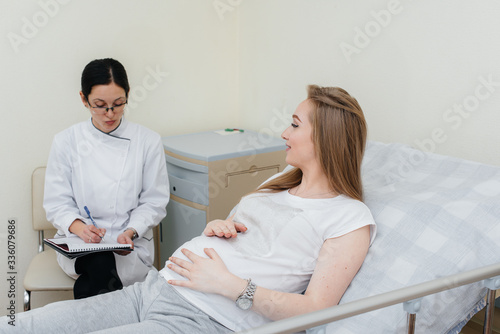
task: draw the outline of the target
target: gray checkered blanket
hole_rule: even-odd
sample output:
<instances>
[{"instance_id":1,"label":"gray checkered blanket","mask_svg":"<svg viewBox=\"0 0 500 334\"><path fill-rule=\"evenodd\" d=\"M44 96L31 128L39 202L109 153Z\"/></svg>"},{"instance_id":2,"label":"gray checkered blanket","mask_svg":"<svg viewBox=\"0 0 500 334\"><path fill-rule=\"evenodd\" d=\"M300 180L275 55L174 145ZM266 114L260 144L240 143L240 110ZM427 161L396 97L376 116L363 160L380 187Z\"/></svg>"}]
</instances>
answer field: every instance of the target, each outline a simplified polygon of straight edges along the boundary
<instances>
[{"instance_id":1,"label":"gray checkered blanket","mask_svg":"<svg viewBox=\"0 0 500 334\"><path fill-rule=\"evenodd\" d=\"M401 144L387 144L369 141L363 164L363 179L365 191L365 202L371 210L378 227L378 234L362 267L341 300L341 304L468 270L500 262L500 168L461 159L430 153L425 153ZM486 291L481 282L423 297L421 309L417 314L416 333L457 333L465 323L479 308ZM339 334L380 333L405 333L407 317L401 304L382 309L363 314L309 330L310 334L331 333Z\"/></svg>"}]
</instances>

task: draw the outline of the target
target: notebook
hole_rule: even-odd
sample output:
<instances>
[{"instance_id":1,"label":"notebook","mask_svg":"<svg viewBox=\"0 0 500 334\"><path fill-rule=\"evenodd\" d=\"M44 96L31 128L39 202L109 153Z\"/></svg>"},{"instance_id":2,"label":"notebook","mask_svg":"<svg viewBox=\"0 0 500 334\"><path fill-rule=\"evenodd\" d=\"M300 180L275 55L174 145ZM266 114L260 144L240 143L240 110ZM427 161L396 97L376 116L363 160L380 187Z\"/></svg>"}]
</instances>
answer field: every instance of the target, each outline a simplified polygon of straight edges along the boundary
<instances>
[{"instance_id":1,"label":"notebook","mask_svg":"<svg viewBox=\"0 0 500 334\"><path fill-rule=\"evenodd\" d=\"M71 259L86 255L92 253L106 251L124 250L125 251L133 251L132 244L122 244L114 242L108 241L104 239L99 243L85 243L81 238L74 236L76 237L55 238L49 239L44 239L44 243L54 249L58 252Z\"/></svg>"}]
</instances>

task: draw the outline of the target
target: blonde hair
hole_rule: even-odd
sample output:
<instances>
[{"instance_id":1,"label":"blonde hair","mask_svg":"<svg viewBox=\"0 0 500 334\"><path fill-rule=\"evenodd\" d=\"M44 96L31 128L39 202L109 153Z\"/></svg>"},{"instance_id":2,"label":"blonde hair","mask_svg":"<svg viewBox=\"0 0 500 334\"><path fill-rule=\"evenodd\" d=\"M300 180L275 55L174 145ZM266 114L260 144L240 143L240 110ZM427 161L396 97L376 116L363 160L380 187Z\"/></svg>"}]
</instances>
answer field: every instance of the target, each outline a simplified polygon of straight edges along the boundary
<instances>
[{"instance_id":1,"label":"blonde hair","mask_svg":"<svg viewBox=\"0 0 500 334\"><path fill-rule=\"evenodd\" d=\"M311 122L313 127L312 138L317 155L323 171L329 180L330 188L336 192L361 201L363 197L361 177L361 164L366 144L367 130L365 118L361 108L356 99L349 95L344 89L337 87L320 87L316 85L307 86L308 98L314 105ZM283 191L298 186L302 179L302 171L297 167L288 172L267 182L258 188L257 192L267 190L273 192Z\"/></svg>"}]
</instances>

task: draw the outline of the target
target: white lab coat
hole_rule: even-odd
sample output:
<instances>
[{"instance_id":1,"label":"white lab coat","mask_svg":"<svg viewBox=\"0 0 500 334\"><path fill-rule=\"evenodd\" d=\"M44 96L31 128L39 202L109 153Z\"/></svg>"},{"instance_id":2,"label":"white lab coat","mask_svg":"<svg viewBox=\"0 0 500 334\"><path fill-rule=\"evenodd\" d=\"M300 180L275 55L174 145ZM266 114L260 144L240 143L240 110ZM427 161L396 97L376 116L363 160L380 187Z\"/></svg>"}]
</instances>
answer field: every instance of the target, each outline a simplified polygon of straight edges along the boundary
<instances>
[{"instance_id":1,"label":"white lab coat","mask_svg":"<svg viewBox=\"0 0 500 334\"><path fill-rule=\"evenodd\" d=\"M91 120L77 124L56 135L53 142L47 166L45 183L44 204L48 219L58 230L56 237L72 236L68 229L74 219L79 219L88 224L92 224L83 207L88 207L98 227L107 229L105 237L115 241L125 228L132 227L139 233L139 239L134 240L134 251L125 256L115 255L118 273L124 286L144 280L148 271L153 268L154 252L154 243L152 229L166 216L166 206L169 200L169 187L164 152L160 136L156 133L142 126L129 122L122 118L121 123L117 129L108 134L102 132L93 126ZM75 262L57 253L60 266L70 277L77 278L74 266Z\"/></svg>"}]
</instances>

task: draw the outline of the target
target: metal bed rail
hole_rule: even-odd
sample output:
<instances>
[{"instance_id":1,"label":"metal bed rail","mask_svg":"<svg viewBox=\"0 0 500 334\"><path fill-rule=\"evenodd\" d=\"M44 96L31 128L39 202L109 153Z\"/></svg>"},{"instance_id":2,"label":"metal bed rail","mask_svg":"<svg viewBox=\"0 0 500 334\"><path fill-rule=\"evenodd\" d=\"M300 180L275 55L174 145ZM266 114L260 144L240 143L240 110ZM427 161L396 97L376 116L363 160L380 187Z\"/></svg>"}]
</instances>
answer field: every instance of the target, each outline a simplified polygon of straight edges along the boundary
<instances>
[{"instance_id":1,"label":"metal bed rail","mask_svg":"<svg viewBox=\"0 0 500 334\"><path fill-rule=\"evenodd\" d=\"M314 327L400 303L403 303L403 307L408 314L408 333L413 333L415 329L416 314L420 307L420 300L426 296L483 280L484 284L488 288L485 321L484 334L491 333L491 323L493 316L495 290L500 289L500 263L463 272L407 287L395 290L317 311L277 321L255 328L244 331L239 333L250 334L294 333Z\"/></svg>"}]
</instances>

